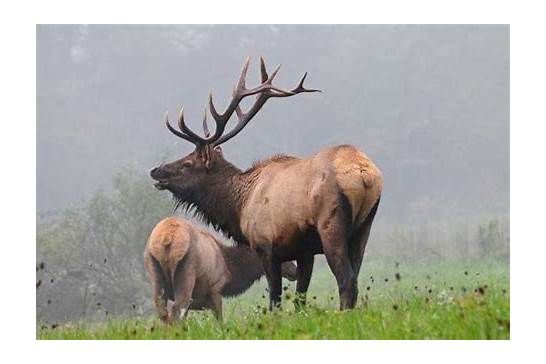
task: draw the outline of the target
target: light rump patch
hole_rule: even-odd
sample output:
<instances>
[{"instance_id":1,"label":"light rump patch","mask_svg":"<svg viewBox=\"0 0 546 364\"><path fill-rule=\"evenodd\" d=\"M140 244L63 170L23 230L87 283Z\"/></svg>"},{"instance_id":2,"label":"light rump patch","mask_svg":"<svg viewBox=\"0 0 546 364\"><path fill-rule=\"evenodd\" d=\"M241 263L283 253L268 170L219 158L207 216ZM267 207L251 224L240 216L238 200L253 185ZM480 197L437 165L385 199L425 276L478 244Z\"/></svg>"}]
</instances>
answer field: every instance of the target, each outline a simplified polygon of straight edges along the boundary
<instances>
[{"instance_id":1,"label":"light rump patch","mask_svg":"<svg viewBox=\"0 0 546 364\"><path fill-rule=\"evenodd\" d=\"M342 192L347 198L352 210L353 224L361 224L369 213L373 205L378 198L382 191L382 173L366 155L351 146L340 146L335 150L335 154L333 158L336 180Z\"/></svg>"}]
</instances>

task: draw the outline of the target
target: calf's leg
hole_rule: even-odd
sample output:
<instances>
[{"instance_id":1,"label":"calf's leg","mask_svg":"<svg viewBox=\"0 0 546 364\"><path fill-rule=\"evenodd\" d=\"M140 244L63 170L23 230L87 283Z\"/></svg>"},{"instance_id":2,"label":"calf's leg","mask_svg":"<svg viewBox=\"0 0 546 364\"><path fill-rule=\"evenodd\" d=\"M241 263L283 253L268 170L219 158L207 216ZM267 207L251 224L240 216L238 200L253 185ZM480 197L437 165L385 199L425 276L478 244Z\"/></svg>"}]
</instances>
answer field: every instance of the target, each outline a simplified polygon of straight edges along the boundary
<instances>
[{"instance_id":1,"label":"calf's leg","mask_svg":"<svg viewBox=\"0 0 546 364\"><path fill-rule=\"evenodd\" d=\"M210 307L213 311L215 316L218 321L222 322L223 318L222 309L222 297L220 293L218 292L212 292L210 296L210 301L209 303Z\"/></svg>"},{"instance_id":2,"label":"calf's leg","mask_svg":"<svg viewBox=\"0 0 546 364\"><path fill-rule=\"evenodd\" d=\"M171 311L170 322L174 322L184 318L188 311L192 301L192 295L196 280L194 272L189 262L183 261L179 262L173 277L174 303Z\"/></svg>"},{"instance_id":3,"label":"calf's leg","mask_svg":"<svg viewBox=\"0 0 546 364\"><path fill-rule=\"evenodd\" d=\"M148 272L150 276L152 281L152 285L153 301L157 312L161 321L166 322L168 321L168 314L167 305L168 295L167 293L169 289L168 286L168 282L166 282L165 275L158 261L153 257L153 256L149 255L146 258L145 265Z\"/></svg>"}]
</instances>

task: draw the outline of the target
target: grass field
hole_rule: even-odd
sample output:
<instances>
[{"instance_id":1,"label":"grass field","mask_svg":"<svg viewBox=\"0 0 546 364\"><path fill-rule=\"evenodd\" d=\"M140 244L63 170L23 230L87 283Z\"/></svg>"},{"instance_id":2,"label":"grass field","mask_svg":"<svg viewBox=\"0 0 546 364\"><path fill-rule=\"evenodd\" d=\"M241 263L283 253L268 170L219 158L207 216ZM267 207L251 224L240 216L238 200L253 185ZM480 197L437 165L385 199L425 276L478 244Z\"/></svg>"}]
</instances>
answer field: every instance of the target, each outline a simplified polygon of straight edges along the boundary
<instances>
[{"instance_id":1,"label":"grass field","mask_svg":"<svg viewBox=\"0 0 546 364\"><path fill-rule=\"evenodd\" d=\"M359 280L359 301L356 309L342 312L338 311L338 298L334 277L321 261L317 262L308 297L308 307L303 312L295 312L292 302L294 294L294 285L285 282L282 310L272 313L268 313L264 279L242 296L224 301L224 324L218 323L209 312L191 312L185 322L167 328L153 316L111 319L103 322L88 322L66 323L54 328L37 323L37 339L510 339L510 311L509 262L505 260L472 260L398 261L385 259L377 260L366 259Z\"/></svg>"}]
</instances>

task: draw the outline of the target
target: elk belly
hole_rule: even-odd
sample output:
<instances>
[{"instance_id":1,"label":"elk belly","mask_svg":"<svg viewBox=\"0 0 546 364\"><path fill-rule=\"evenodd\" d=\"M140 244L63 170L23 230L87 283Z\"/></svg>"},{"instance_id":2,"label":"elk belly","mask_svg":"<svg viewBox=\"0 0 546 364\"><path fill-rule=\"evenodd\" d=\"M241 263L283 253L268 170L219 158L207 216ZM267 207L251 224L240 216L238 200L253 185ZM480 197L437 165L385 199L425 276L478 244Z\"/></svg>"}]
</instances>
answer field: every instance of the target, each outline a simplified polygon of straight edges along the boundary
<instances>
[{"instance_id":1,"label":"elk belly","mask_svg":"<svg viewBox=\"0 0 546 364\"><path fill-rule=\"evenodd\" d=\"M300 193L298 186L294 186L290 191L277 192L276 189L270 189L265 193L261 193L257 190L243 211L241 222L242 231L249 241L252 247L271 244L280 245L286 245L292 243L302 231L306 230L308 226L306 217L305 208L304 193Z\"/></svg>"}]
</instances>

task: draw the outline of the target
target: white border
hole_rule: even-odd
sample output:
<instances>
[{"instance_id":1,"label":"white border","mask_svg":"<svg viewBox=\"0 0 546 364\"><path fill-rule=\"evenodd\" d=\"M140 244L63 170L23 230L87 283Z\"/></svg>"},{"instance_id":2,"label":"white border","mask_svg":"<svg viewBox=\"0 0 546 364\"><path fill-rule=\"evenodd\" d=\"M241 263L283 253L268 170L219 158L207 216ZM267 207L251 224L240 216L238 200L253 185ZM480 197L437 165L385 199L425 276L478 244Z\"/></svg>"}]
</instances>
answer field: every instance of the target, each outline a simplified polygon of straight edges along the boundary
<instances>
[{"instance_id":1,"label":"white border","mask_svg":"<svg viewBox=\"0 0 546 364\"><path fill-rule=\"evenodd\" d=\"M545 155L542 128L546 120L543 109L546 61L544 51L543 10L529 3L518 2L520 7L511 6L505 1L386 1L360 2L353 6L339 0L326 7L319 2L275 1L225 1L214 4L192 1L115 2L111 1L49 1L3 4L2 25L2 94L3 106L2 181L4 256L2 261L3 321L2 339L3 357L40 362L71 362L94 363L98 360L139 362L165 359L198 362L213 360L261 363L276 361L305 362L331 362L342 360L373 362L405 362L409 361L453 363L470 362L502 362L538 356L545 328L542 310L544 285L540 279L545 255L542 227L545 181L541 157ZM361 341L347 342L209 342L35 342L34 259L24 259L35 256L35 171L35 133L35 23L472 23L511 23L511 62L513 66L511 102L511 156L512 260L511 268L512 316L512 340L508 342L420 341L394 342Z\"/></svg>"}]
</instances>

